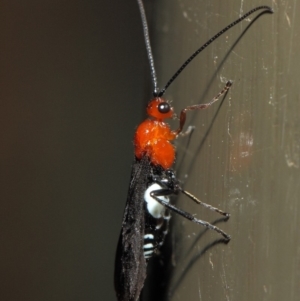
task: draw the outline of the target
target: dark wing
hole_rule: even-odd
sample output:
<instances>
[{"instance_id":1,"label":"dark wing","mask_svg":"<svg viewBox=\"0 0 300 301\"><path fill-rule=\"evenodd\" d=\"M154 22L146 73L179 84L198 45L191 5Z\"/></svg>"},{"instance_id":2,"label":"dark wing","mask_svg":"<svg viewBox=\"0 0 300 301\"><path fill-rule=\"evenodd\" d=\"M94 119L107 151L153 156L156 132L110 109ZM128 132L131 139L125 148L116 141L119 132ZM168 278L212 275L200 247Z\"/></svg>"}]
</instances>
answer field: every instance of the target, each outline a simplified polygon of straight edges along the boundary
<instances>
[{"instance_id":1,"label":"dark wing","mask_svg":"<svg viewBox=\"0 0 300 301\"><path fill-rule=\"evenodd\" d=\"M119 301L137 301L143 287L146 276L146 270L147 264L145 259L143 250L145 226L144 213L144 194L147 187L148 179L151 172L151 167L148 159L145 157L139 161L135 161L133 165L130 183L121 231L117 249L115 264L115 288L118 300Z\"/></svg>"}]
</instances>

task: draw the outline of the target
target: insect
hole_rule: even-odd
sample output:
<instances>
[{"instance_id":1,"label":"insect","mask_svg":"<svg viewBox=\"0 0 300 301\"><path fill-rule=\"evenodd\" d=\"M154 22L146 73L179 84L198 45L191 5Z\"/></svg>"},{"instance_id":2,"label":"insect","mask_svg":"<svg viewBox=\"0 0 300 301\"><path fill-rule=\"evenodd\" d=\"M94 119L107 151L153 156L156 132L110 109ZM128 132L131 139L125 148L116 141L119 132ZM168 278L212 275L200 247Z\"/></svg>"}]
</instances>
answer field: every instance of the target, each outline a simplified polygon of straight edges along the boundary
<instances>
[{"instance_id":1,"label":"insect","mask_svg":"<svg viewBox=\"0 0 300 301\"><path fill-rule=\"evenodd\" d=\"M191 214L180 209L170 203L170 196L182 193L197 203L228 218L229 214L208 204L202 202L192 194L184 190L177 179L175 173L171 168L175 159L175 148L170 142L182 134L187 112L193 110L201 110L209 107L228 91L233 82L228 81L222 90L208 103L189 106L181 111L179 121L179 126L177 130L171 130L168 124L163 121L174 116L173 107L162 97L169 86L193 59L210 44L229 29L243 20L253 13L259 10L264 10L261 14L266 12L273 13L272 9L267 6L260 6L253 9L223 29L192 54L169 80L163 89L159 90L158 88L146 17L142 0L137 0L141 15L147 53L150 65L152 81L154 86L153 97L147 107L147 113L150 118L141 123L136 131L134 140L135 150L135 160L133 164L130 182L120 236L117 249L115 264L115 288L118 301L138 301L146 276L147 262L163 243L168 230L168 225L171 210L191 221L218 232L226 241L230 241L230 236L219 228L205 221L196 218Z\"/></svg>"}]
</instances>

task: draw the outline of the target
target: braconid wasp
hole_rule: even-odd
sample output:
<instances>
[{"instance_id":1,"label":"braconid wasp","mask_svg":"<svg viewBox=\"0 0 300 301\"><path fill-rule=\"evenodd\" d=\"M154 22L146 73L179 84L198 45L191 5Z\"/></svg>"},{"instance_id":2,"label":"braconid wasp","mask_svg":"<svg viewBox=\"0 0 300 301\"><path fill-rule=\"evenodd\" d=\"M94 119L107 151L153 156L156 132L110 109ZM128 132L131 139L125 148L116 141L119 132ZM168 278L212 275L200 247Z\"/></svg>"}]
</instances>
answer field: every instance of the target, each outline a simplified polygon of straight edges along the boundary
<instances>
[{"instance_id":1,"label":"braconid wasp","mask_svg":"<svg viewBox=\"0 0 300 301\"><path fill-rule=\"evenodd\" d=\"M217 232L223 236L226 241L230 241L230 236L219 228L205 221L196 218L191 214L180 209L170 203L170 196L182 193L197 203L228 218L229 214L208 204L202 202L196 197L182 188L172 168L175 158L175 148L170 142L183 133L187 112L193 110L201 110L209 107L228 91L233 82L228 81L222 90L208 103L189 106L181 111L179 119L179 126L177 130L171 130L168 124L164 122L165 119L174 117L173 107L162 97L166 90L193 59L209 45L228 30L255 12L261 10L265 13L274 13L269 6L260 6L253 9L224 28L193 53L173 75L163 89L159 90L157 81L145 12L142 0L137 0L141 16L147 53L150 66L153 85L153 98L147 106L147 113L150 118L141 123L137 128L134 139L135 151L135 160L133 164L130 182L120 236L117 249L115 264L115 288L118 301L137 301L145 282L147 262L163 243L168 230L168 225L171 210L187 219Z\"/></svg>"}]
</instances>

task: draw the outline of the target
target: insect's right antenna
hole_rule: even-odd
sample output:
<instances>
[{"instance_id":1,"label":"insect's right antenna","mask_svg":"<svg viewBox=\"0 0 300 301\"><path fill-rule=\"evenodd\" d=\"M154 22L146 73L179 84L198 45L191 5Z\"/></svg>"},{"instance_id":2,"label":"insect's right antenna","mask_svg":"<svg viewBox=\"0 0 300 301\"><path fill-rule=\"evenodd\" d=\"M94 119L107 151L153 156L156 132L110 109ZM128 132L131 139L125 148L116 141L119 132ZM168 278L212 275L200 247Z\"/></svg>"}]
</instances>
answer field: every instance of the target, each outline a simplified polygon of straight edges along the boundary
<instances>
[{"instance_id":1,"label":"insect's right antenna","mask_svg":"<svg viewBox=\"0 0 300 301\"><path fill-rule=\"evenodd\" d=\"M167 83L163 89L159 91L157 96L160 97L164 94L166 90L170 85L177 77L187 66L193 59L209 45L220 36L228 30L246 18L253 13L259 10L264 9L266 10L260 14L267 13L273 13L273 11L270 7L266 6L260 6L251 10L238 19L227 26L210 39L203 45L192 54L183 64L176 72Z\"/></svg>"},{"instance_id":2,"label":"insect's right antenna","mask_svg":"<svg viewBox=\"0 0 300 301\"><path fill-rule=\"evenodd\" d=\"M144 32L144 36L148 58L150 66L152 80L154 88L153 93L154 96L156 97L158 93L157 80L153 57L152 50L150 42L148 26L145 11L144 6L142 0L137 0L139 7L142 20L142 24Z\"/></svg>"}]
</instances>

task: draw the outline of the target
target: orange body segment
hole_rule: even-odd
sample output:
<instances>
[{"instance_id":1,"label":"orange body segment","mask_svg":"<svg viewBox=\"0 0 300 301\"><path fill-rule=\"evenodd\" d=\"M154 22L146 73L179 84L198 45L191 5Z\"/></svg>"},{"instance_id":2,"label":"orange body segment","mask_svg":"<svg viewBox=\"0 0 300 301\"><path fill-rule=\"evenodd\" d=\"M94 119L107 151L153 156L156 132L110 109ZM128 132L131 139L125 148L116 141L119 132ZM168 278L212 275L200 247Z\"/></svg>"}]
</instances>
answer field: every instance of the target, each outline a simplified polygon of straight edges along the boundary
<instances>
[{"instance_id":1,"label":"orange body segment","mask_svg":"<svg viewBox=\"0 0 300 301\"><path fill-rule=\"evenodd\" d=\"M170 168L174 162L175 158L175 150L174 146L169 142L177 137L176 136L167 124L160 120L153 120L147 119L139 125L136 131L134 142L135 146L135 156L139 159L146 155L150 158L151 163L157 165L161 165L165 169Z\"/></svg>"},{"instance_id":2,"label":"orange body segment","mask_svg":"<svg viewBox=\"0 0 300 301\"><path fill-rule=\"evenodd\" d=\"M147 114L152 117L160 121L165 119L170 118L173 116L173 108L169 107L169 109L167 112L161 113L159 109L159 105L167 103L165 99L161 98L153 98L149 103L147 107Z\"/></svg>"}]
</instances>

